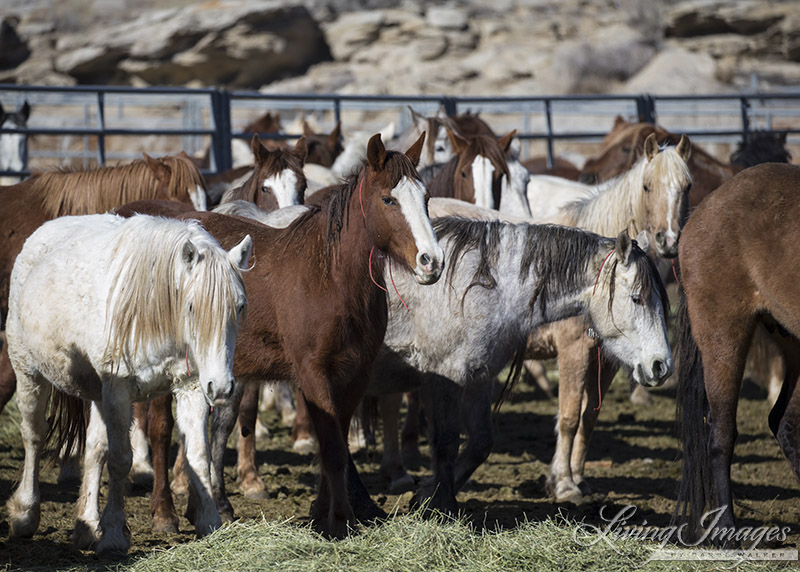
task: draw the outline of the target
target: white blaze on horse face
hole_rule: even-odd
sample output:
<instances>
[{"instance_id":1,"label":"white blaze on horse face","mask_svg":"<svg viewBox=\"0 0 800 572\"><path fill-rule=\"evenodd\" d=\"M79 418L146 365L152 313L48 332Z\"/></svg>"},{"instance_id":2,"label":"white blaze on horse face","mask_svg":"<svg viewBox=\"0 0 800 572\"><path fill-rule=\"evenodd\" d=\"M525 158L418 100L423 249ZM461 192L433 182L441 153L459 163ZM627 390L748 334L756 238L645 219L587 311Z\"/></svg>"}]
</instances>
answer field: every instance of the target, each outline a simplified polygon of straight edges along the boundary
<instances>
[{"instance_id":1,"label":"white blaze on horse face","mask_svg":"<svg viewBox=\"0 0 800 572\"><path fill-rule=\"evenodd\" d=\"M473 161L472 166L473 180L475 203L479 207L491 209L495 209L494 200L492 189L494 167L489 159L478 154Z\"/></svg>"},{"instance_id":2,"label":"white blaze on horse face","mask_svg":"<svg viewBox=\"0 0 800 572\"><path fill-rule=\"evenodd\" d=\"M278 208L283 208L289 206L299 205L300 203L297 189L298 181L297 176L293 170L287 168L280 172L264 179L262 183L262 189L266 188L271 189L274 194L278 204Z\"/></svg>"},{"instance_id":3,"label":"white blaze on horse face","mask_svg":"<svg viewBox=\"0 0 800 572\"><path fill-rule=\"evenodd\" d=\"M501 180L501 199L499 210L501 213L521 217L531 217L531 209L528 201L527 190L530 177L530 173L517 159L507 158L507 163L510 179L504 175Z\"/></svg>"},{"instance_id":4,"label":"white blaze on horse face","mask_svg":"<svg viewBox=\"0 0 800 572\"><path fill-rule=\"evenodd\" d=\"M207 206L206 193L200 185L196 185L193 191L191 188L188 192L193 205L196 211L207 211Z\"/></svg>"},{"instance_id":5,"label":"white blaze on horse face","mask_svg":"<svg viewBox=\"0 0 800 572\"><path fill-rule=\"evenodd\" d=\"M446 132L445 128L440 128L434 143L433 158L433 164L444 164L450 161L455 155ZM419 165L421 167L427 165Z\"/></svg>"},{"instance_id":6,"label":"white blaze on horse face","mask_svg":"<svg viewBox=\"0 0 800 572\"><path fill-rule=\"evenodd\" d=\"M425 188L419 180L412 180L404 176L392 190L391 194L396 200L400 207L402 213L408 224L417 247L416 266L414 270L415 279L421 284L432 284L438 280L444 265L444 252L438 242L431 224L425 205Z\"/></svg>"}]
</instances>

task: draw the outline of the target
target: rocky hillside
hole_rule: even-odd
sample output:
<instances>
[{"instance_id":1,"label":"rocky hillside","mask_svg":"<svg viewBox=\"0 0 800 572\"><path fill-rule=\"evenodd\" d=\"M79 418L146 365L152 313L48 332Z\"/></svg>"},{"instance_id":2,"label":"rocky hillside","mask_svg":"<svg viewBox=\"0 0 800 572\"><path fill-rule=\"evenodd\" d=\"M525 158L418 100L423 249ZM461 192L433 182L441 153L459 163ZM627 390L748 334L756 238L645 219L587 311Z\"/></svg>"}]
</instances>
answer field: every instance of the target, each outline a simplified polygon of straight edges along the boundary
<instances>
[{"instance_id":1,"label":"rocky hillside","mask_svg":"<svg viewBox=\"0 0 800 572\"><path fill-rule=\"evenodd\" d=\"M484 95L646 92L661 94L727 92L741 90L778 90L800 86L800 3L795 0L688 0L681 2L649 0L517 0L425 2L418 0L211 0L206 2L133 0L121 3L110 0L5 0L0 27L0 82L61 85L94 84L225 86L231 88L291 92L330 92L372 94L431 94Z\"/></svg>"}]
</instances>

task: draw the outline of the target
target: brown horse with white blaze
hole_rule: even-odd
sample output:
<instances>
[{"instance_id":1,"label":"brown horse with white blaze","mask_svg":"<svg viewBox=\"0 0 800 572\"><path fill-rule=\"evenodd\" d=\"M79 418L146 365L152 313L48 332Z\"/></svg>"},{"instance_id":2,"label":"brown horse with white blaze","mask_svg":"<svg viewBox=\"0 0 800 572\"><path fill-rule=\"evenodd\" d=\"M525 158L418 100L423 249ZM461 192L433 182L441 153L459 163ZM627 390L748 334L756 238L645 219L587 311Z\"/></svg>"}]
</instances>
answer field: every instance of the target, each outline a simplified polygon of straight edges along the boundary
<instances>
[{"instance_id":1,"label":"brown horse with white blaze","mask_svg":"<svg viewBox=\"0 0 800 572\"><path fill-rule=\"evenodd\" d=\"M239 386L268 379L296 379L306 403L320 444L321 476L318 495L311 512L316 526L328 536L343 537L358 515L370 517L380 513L356 475L346 440L351 417L366 390L373 362L382 342L387 322L387 305L382 276L386 256L410 270L421 285L437 282L444 265L444 253L438 244L427 213L427 193L415 169L423 143L422 137L403 154L386 150L378 134L369 141L366 164L345 183L328 191L325 202L312 208L285 229L272 228L242 219L213 213L184 215L200 219L204 227L224 245L248 233L254 240L255 265L244 277L250 305L247 319L238 336L233 370ZM212 424L213 440L225 443L237 416L216 407ZM231 512L221 477L222 460L214 448L217 502L222 512ZM130 204L123 213L143 212L158 213L158 204ZM153 445L168 443L169 435L154 436L151 430ZM162 487L167 475L155 475Z\"/></svg>"}]
</instances>

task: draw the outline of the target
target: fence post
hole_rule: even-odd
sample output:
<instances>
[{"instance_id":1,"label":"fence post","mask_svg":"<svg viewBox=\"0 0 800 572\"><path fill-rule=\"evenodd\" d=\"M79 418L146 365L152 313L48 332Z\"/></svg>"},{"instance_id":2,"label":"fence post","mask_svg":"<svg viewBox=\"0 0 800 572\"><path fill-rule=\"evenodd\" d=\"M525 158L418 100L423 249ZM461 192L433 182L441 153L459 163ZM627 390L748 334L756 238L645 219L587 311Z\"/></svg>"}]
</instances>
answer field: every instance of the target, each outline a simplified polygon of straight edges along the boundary
<instances>
[{"instance_id":1,"label":"fence post","mask_svg":"<svg viewBox=\"0 0 800 572\"><path fill-rule=\"evenodd\" d=\"M105 165L105 132L104 109L104 92L99 90L97 94L98 102L98 121L99 125L98 144L98 161L101 166Z\"/></svg>"},{"instance_id":2,"label":"fence post","mask_svg":"<svg viewBox=\"0 0 800 572\"><path fill-rule=\"evenodd\" d=\"M454 97L446 97L442 97L441 104L443 106L445 113L447 117L453 116L457 114L457 103Z\"/></svg>"},{"instance_id":3,"label":"fence post","mask_svg":"<svg viewBox=\"0 0 800 572\"><path fill-rule=\"evenodd\" d=\"M749 116L749 110L750 106L749 101L746 97L741 97L740 101L741 103L740 108L742 124L742 138L743 142L747 142L749 138L750 125Z\"/></svg>"},{"instance_id":4,"label":"fence post","mask_svg":"<svg viewBox=\"0 0 800 572\"><path fill-rule=\"evenodd\" d=\"M547 134L547 155L546 162L547 168L552 170L554 166L553 147L552 115L551 99L545 99L545 114Z\"/></svg>"},{"instance_id":5,"label":"fence post","mask_svg":"<svg viewBox=\"0 0 800 572\"><path fill-rule=\"evenodd\" d=\"M637 107L638 121L641 122L656 124L655 100L650 94L642 94L636 98Z\"/></svg>"},{"instance_id":6,"label":"fence post","mask_svg":"<svg viewBox=\"0 0 800 572\"><path fill-rule=\"evenodd\" d=\"M232 138L231 113L230 107L231 101L230 93L224 89L217 89L211 93L212 111L214 122L214 134L212 139L213 159L211 170L218 173L228 170L232 167L232 159L231 142Z\"/></svg>"}]
</instances>

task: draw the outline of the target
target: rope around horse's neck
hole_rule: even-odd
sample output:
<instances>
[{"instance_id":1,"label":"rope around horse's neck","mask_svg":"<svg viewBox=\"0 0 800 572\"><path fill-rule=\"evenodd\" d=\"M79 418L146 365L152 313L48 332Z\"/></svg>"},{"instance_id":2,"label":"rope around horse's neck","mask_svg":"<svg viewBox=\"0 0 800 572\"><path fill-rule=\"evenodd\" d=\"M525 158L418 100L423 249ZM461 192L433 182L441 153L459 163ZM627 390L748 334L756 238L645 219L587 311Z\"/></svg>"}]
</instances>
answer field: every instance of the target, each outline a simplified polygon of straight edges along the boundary
<instances>
[{"instance_id":1,"label":"rope around horse's neck","mask_svg":"<svg viewBox=\"0 0 800 572\"><path fill-rule=\"evenodd\" d=\"M602 405L602 386L601 381L602 365L601 352L599 343L597 347L598 369L598 406L593 411L599 411ZM605 257L602 262L597 274L592 294L593 296L596 291L602 270L606 262L614 251L613 248Z\"/></svg>"},{"instance_id":2,"label":"rope around horse's neck","mask_svg":"<svg viewBox=\"0 0 800 572\"><path fill-rule=\"evenodd\" d=\"M379 284L375 279L372 272L372 260L375 248L374 244L370 250L368 266L369 276L372 282L380 289L387 293L389 293L387 289ZM390 277L393 287L401 302L408 312L410 310L400 294L393 279L392 268L391 262L389 262L389 269ZM362 176L359 185L359 198L360 206L363 218L366 220L366 216L363 204L362 187L363 189L364 176Z\"/></svg>"}]
</instances>

